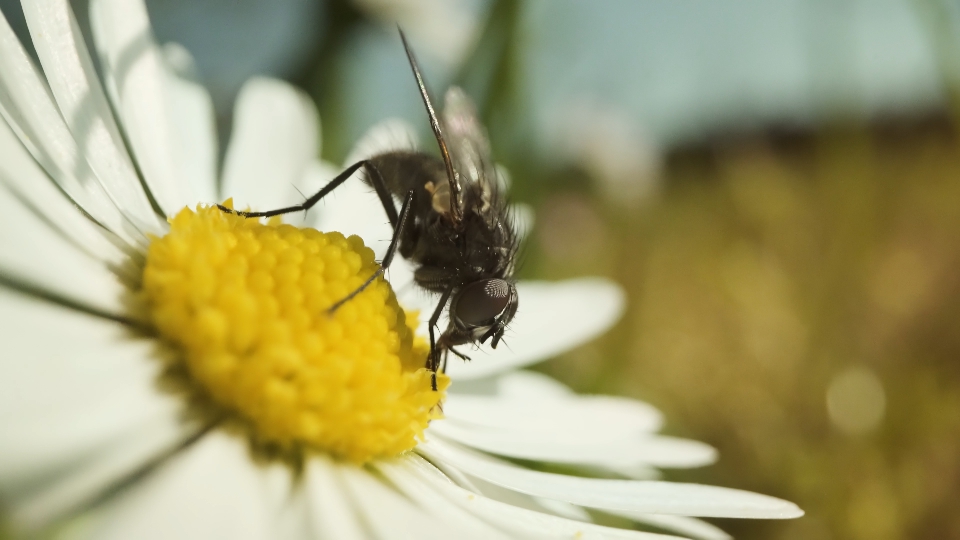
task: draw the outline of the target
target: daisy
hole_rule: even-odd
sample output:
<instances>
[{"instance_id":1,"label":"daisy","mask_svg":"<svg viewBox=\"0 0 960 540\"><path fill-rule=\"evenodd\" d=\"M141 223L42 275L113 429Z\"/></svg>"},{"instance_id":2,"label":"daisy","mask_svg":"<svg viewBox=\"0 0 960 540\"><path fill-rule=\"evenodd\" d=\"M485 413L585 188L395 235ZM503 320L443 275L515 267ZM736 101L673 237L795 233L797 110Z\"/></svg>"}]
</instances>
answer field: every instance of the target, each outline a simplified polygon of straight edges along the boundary
<instances>
[{"instance_id":1,"label":"daisy","mask_svg":"<svg viewBox=\"0 0 960 540\"><path fill-rule=\"evenodd\" d=\"M67 0L40 0L22 5L41 64L35 67L5 20L0 20L0 321L4 351L0 366L0 498L4 518L15 534L53 533L64 538L642 538L663 536L594 524L594 515L609 514L697 538L726 538L722 531L693 517L793 518L803 513L792 503L739 490L656 481L658 468L700 466L716 458L711 447L658 435L661 416L649 405L622 398L577 395L550 378L516 369L580 344L608 328L622 310L622 294L614 285L599 279L519 284L523 305L508 349L474 353L474 362L449 366L455 384L438 418L439 393L431 391L422 363L424 343L413 331L413 314L398 307L428 305L415 290L400 285L397 297L384 281L347 304L331 320L311 318L318 309L293 309L338 298L374 267L374 252L355 237L229 216L207 206L229 194L239 206L275 207L297 200L293 189L313 192L337 171L314 158L320 137L316 112L307 97L282 82L262 78L248 82L237 101L235 126L219 176L211 102L205 90L189 77L189 57L179 48L156 46L142 1L92 0L91 19L102 77L98 76ZM373 241L390 235L362 187L348 182L332 204L290 221L324 230L360 231ZM414 141L407 128L394 122L376 128L359 144L356 155ZM390 272L395 283L409 281L409 267L399 265ZM579 473L575 476L524 465L533 462Z\"/></svg>"}]
</instances>

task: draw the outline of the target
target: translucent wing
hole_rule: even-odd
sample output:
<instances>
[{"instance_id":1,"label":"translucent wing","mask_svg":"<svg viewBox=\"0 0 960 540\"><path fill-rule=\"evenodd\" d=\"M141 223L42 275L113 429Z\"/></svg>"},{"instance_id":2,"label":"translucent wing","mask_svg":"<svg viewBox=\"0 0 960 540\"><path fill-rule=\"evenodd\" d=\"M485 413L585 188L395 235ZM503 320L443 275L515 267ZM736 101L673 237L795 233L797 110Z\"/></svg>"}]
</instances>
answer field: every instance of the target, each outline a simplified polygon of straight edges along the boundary
<instances>
[{"instance_id":1,"label":"translucent wing","mask_svg":"<svg viewBox=\"0 0 960 540\"><path fill-rule=\"evenodd\" d=\"M472 183L479 184L485 193L496 187L497 172L490 156L490 147L485 129L477 118L475 106L468 96L458 87L450 87L446 93L441 119L444 137L448 145L455 170L459 173L461 187L466 188Z\"/></svg>"}]
</instances>

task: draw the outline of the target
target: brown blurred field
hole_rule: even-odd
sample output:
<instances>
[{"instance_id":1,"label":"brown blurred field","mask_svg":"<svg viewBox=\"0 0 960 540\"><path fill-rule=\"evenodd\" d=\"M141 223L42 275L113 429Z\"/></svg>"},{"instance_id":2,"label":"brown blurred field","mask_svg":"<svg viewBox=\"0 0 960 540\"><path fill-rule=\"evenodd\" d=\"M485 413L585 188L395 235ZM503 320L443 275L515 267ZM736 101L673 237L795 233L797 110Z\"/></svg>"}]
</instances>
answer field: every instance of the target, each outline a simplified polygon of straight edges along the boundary
<instances>
[{"instance_id":1,"label":"brown blurred field","mask_svg":"<svg viewBox=\"0 0 960 540\"><path fill-rule=\"evenodd\" d=\"M575 170L541 203L530 274L556 278L595 272L611 276L628 288L630 305L623 321L605 338L542 367L581 391L624 394L647 400L666 412L668 433L704 440L720 449L720 462L706 469L667 472L666 478L750 489L796 501L808 515L790 522L729 521L719 524L739 539L832 539L960 538L960 158L960 139L949 121L935 118L921 121L896 120L874 126L746 137L717 137L711 143L672 152L667 159L659 195L628 211L601 202ZM829 414L826 393L835 376L851 368L874 375L883 388L878 412L875 396L838 386L839 414L874 414L874 425L849 428Z\"/></svg>"}]
</instances>

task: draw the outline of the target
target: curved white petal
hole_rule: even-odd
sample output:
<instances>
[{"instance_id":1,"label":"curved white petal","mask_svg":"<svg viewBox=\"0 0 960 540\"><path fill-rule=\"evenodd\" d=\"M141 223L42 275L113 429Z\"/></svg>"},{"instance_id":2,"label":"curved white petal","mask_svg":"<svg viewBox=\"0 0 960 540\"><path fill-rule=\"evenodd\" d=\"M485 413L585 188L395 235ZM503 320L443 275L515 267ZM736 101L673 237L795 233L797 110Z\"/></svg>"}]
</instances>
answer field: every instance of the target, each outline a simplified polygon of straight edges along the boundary
<instances>
[{"instance_id":1,"label":"curved white petal","mask_svg":"<svg viewBox=\"0 0 960 540\"><path fill-rule=\"evenodd\" d=\"M418 145L417 130L406 120L399 118L388 118L376 124L366 131L356 142L345 160L345 164L349 165L382 153L393 151L412 151L417 149Z\"/></svg>"},{"instance_id":2,"label":"curved white petal","mask_svg":"<svg viewBox=\"0 0 960 540\"><path fill-rule=\"evenodd\" d=\"M93 218L132 244L146 244L143 232L159 231L158 222L153 223L151 228L139 231L128 221L110 198L83 157L68 127L61 116L48 87L4 17L0 13L0 84L4 90L0 92L0 113L35 160L68 196ZM2 152L6 156L12 148L4 144Z\"/></svg>"},{"instance_id":3,"label":"curved white petal","mask_svg":"<svg viewBox=\"0 0 960 540\"><path fill-rule=\"evenodd\" d=\"M0 182L4 183L26 204L37 210L42 210L44 217L57 229L60 234L69 238L80 248L97 260L107 264L117 266L125 263L130 258L115 242L120 241L115 237L109 239L110 233L82 214L47 177L21 144L5 121L0 120Z\"/></svg>"},{"instance_id":4,"label":"curved white petal","mask_svg":"<svg viewBox=\"0 0 960 540\"><path fill-rule=\"evenodd\" d=\"M161 48L169 74L167 99L172 103L169 111L173 131L177 140L174 147L181 170L192 189L193 202L215 202L219 200L217 174L218 144L214 106L209 91L194 76L193 60L186 49L178 44L168 43Z\"/></svg>"},{"instance_id":5,"label":"curved white petal","mask_svg":"<svg viewBox=\"0 0 960 540\"><path fill-rule=\"evenodd\" d=\"M310 505L302 483L297 483L287 497L281 500L282 506L277 513L273 538L285 540L317 540L317 536L313 530Z\"/></svg>"},{"instance_id":6,"label":"curved white petal","mask_svg":"<svg viewBox=\"0 0 960 540\"><path fill-rule=\"evenodd\" d=\"M536 504L553 514L570 519L586 522L593 522L592 516L582 507L565 502L553 499L548 499L540 497L532 497Z\"/></svg>"},{"instance_id":7,"label":"curved white petal","mask_svg":"<svg viewBox=\"0 0 960 540\"><path fill-rule=\"evenodd\" d=\"M28 532L39 529L71 515L110 491L114 487L139 474L162 456L169 454L185 436L185 427L171 411L163 411L151 417L138 418L137 424L112 440L106 441L100 447L60 468L45 469L39 477L48 480L42 483L34 482L35 488L27 492L11 490L13 503L11 515L17 527ZM53 440L31 441L34 445L62 444L64 436L76 432L66 431ZM66 441L67 448L71 448L77 441ZM55 479L47 477L51 470L55 471Z\"/></svg>"},{"instance_id":8,"label":"curved white petal","mask_svg":"<svg viewBox=\"0 0 960 540\"><path fill-rule=\"evenodd\" d=\"M533 401L570 397L576 397L576 393L567 386L550 376L532 371L521 370L508 372L496 377L496 395L507 398L525 399ZM657 411L651 407L654 412Z\"/></svg>"},{"instance_id":9,"label":"curved white petal","mask_svg":"<svg viewBox=\"0 0 960 540\"><path fill-rule=\"evenodd\" d=\"M372 188L366 185L360 178L363 172L358 172L331 194L332 201L327 204L324 212L320 214L316 225L323 230L339 230L344 227L363 238L389 242L392 233L392 229L380 202ZM415 129L405 120L392 118L380 122L365 132L355 144L344 163L344 168L383 152L411 150L416 149L417 137ZM373 246L376 252L381 253L377 247Z\"/></svg>"},{"instance_id":10,"label":"curved white petal","mask_svg":"<svg viewBox=\"0 0 960 540\"><path fill-rule=\"evenodd\" d=\"M677 537L606 527L529 510L484 497L455 485L432 465L416 455L409 455L403 460L397 462L397 466L402 468L425 485L441 493L446 498L515 538L599 539L658 540L672 539Z\"/></svg>"},{"instance_id":11,"label":"curved white petal","mask_svg":"<svg viewBox=\"0 0 960 540\"><path fill-rule=\"evenodd\" d=\"M105 81L144 178L157 202L166 215L173 215L185 206L195 204L201 195L211 197L214 184L214 142L212 102L202 86L180 79L166 65L160 50L155 42L144 2L137 0L93 0L90 5L91 28L100 57ZM207 193L194 193L193 185L208 186Z\"/></svg>"},{"instance_id":12,"label":"curved white petal","mask_svg":"<svg viewBox=\"0 0 960 540\"><path fill-rule=\"evenodd\" d=\"M502 503L540 513L552 514L564 518L589 523L593 522L592 516L582 507L562 501L531 496L496 485L475 477L469 477L469 483L465 484L455 481L456 484L465 489ZM451 472L456 471L462 478L468 478L465 474L452 467L442 468L442 463L433 464L441 469L452 480Z\"/></svg>"},{"instance_id":13,"label":"curved white petal","mask_svg":"<svg viewBox=\"0 0 960 540\"><path fill-rule=\"evenodd\" d=\"M136 224L143 230L156 230L162 223L151 207L123 141L75 18L67 0L46 0L34 2L23 2L22 7L36 49L51 89L62 115L86 160L115 204Z\"/></svg>"},{"instance_id":14,"label":"curved white petal","mask_svg":"<svg viewBox=\"0 0 960 540\"><path fill-rule=\"evenodd\" d=\"M597 474L593 476L606 476L612 473L624 478L635 480L658 480L662 478L661 470L649 466L643 465L618 466L604 465L598 469L604 474Z\"/></svg>"},{"instance_id":15,"label":"curved white petal","mask_svg":"<svg viewBox=\"0 0 960 540\"><path fill-rule=\"evenodd\" d=\"M339 231L346 235L359 235L381 260L388 247L393 231L381 202L372 188L362 181L363 171L358 171L318 204L313 212L315 228L324 231ZM414 128L406 121L399 119L387 119L370 128L357 142L345 161L346 167L377 154L393 150L410 150L416 148L417 138ZM388 278L395 288L412 283L413 264L397 255L388 271ZM333 178L342 168L328 178ZM395 206L399 212L400 203ZM408 303L401 302L406 308Z\"/></svg>"},{"instance_id":16,"label":"curved white petal","mask_svg":"<svg viewBox=\"0 0 960 540\"><path fill-rule=\"evenodd\" d=\"M691 538L701 540L731 540L731 536L721 529L700 519L683 516L659 514L644 514L614 511L610 513L631 519L644 524L651 525L666 530L682 534Z\"/></svg>"},{"instance_id":17,"label":"curved white petal","mask_svg":"<svg viewBox=\"0 0 960 540\"><path fill-rule=\"evenodd\" d=\"M368 536L361 523L356 511L350 501L345 487L336 471L338 465L325 455L316 455L307 459L304 475L304 489L310 511L310 520L312 524L314 536L319 540L366 540Z\"/></svg>"},{"instance_id":18,"label":"curved white petal","mask_svg":"<svg viewBox=\"0 0 960 540\"><path fill-rule=\"evenodd\" d=\"M518 283L519 310L500 346L495 351L488 346L466 351L473 361L464 362L452 357L446 370L453 380L473 379L488 376L534 363L554 356L588 341L608 329L622 314L625 304L623 290L611 281L600 278L582 278L558 282L522 282Z\"/></svg>"},{"instance_id":19,"label":"curved white petal","mask_svg":"<svg viewBox=\"0 0 960 540\"><path fill-rule=\"evenodd\" d=\"M608 431L596 431L593 437L581 437L579 433L561 430L554 432L539 431L534 433L517 430L494 430L462 425L454 421L439 420L431 424L429 433L490 453L514 458L556 463L619 467L626 466L648 465L656 467L699 467L715 462L716 452L712 447L698 442L668 437L631 435Z\"/></svg>"},{"instance_id":20,"label":"curved white petal","mask_svg":"<svg viewBox=\"0 0 960 540\"><path fill-rule=\"evenodd\" d=\"M380 256L385 252L393 231L382 205L373 189L361 180L363 171L359 171L318 204L314 225L320 230L328 231L333 230L361 236L367 244ZM380 153L392 150L408 150L416 147L416 132L410 124L401 119L387 119L370 128L356 143L345 162L345 167ZM331 178L344 169L337 168Z\"/></svg>"},{"instance_id":21,"label":"curved white petal","mask_svg":"<svg viewBox=\"0 0 960 540\"><path fill-rule=\"evenodd\" d=\"M374 533L374 537L384 540L397 540L408 539L412 540L427 539L445 540L453 538L476 539L481 538L465 527L453 525L442 517L418 506L368 471L351 465L340 465L336 470L368 528Z\"/></svg>"},{"instance_id":22,"label":"curved white petal","mask_svg":"<svg viewBox=\"0 0 960 540\"><path fill-rule=\"evenodd\" d=\"M373 190L360 180L361 173L357 172L309 210L306 223L323 232L338 231L346 236L357 235L381 257L385 251L390 239L391 229L387 216ZM314 194L341 172L340 168L327 162L316 160L309 165L298 187L307 196Z\"/></svg>"},{"instance_id":23,"label":"curved white petal","mask_svg":"<svg viewBox=\"0 0 960 540\"><path fill-rule=\"evenodd\" d=\"M550 514L585 522L592 522L589 518L583 520L583 514L571 509L572 505L562 501L557 501L558 505L544 504L545 499L510 490L475 477L470 477L470 485L463 485L458 483L461 487L496 501L508 504L515 507L522 508L536 512ZM448 467L442 471L449 477L449 472L456 469ZM438 469L443 464L437 463ZM466 476L461 471L460 476Z\"/></svg>"},{"instance_id":24,"label":"curved white petal","mask_svg":"<svg viewBox=\"0 0 960 540\"><path fill-rule=\"evenodd\" d=\"M246 441L241 438L215 430L175 456L122 493L103 510L101 529L95 537L106 540L169 540L206 540L217 538L236 540L272 540L275 515L288 493L278 494L268 486L279 476L286 476L286 486L292 483L289 470L279 465L264 466L251 459Z\"/></svg>"},{"instance_id":25,"label":"curved white petal","mask_svg":"<svg viewBox=\"0 0 960 540\"><path fill-rule=\"evenodd\" d=\"M127 316L125 303L127 291L115 274L108 269L105 263L92 258L54 230L28 209L7 189L0 184L0 247L0 278L6 278L105 313L119 317Z\"/></svg>"},{"instance_id":26,"label":"curved white petal","mask_svg":"<svg viewBox=\"0 0 960 540\"><path fill-rule=\"evenodd\" d=\"M392 229L385 211L373 188L366 185L361 179L362 172L358 171L318 203L310 212L313 217L312 224L320 231L338 231L348 236L354 234L364 239L365 244L373 249L380 258L384 254L392 236ZM322 183L315 180L314 183L323 185L341 171L332 171L326 166L321 174L325 176L332 172ZM395 264L403 259L398 255Z\"/></svg>"},{"instance_id":27,"label":"curved white petal","mask_svg":"<svg viewBox=\"0 0 960 540\"><path fill-rule=\"evenodd\" d=\"M5 351L0 366L0 424L4 433L0 440L0 496L12 504L13 517L21 526L38 526L92 497L195 433L197 428L180 419L180 400L160 393L155 385L163 366L152 356L156 346L152 341L133 337L123 325L68 309L0 288L0 333Z\"/></svg>"},{"instance_id":28,"label":"curved white petal","mask_svg":"<svg viewBox=\"0 0 960 540\"><path fill-rule=\"evenodd\" d=\"M451 393L444 405L445 419L466 426L474 426L504 431L523 432L538 436L549 436L567 432L572 439L602 438L606 440L624 435L637 435L653 433L662 426L662 415L654 408L645 403L627 398L611 396L573 396L549 397L537 394L490 396Z\"/></svg>"},{"instance_id":29,"label":"curved white petal","mask_svg":"<svg viewBox=\"0 0 960 540\"><path fill-rule=\"evenodd\" d=\"M318 152L320 141L320 131L316 107L307 95L289 84L278 80L258 77L250 80L241 89L235 106L234 127L226 154L223 176L223 197L234 197L235 207L239 209L248 207L258 210L269 210L301 203L310 193L299 194L296 188ZM297 224L303 221L303 213L284 215L285 222Z\"/></svg>"},{"instance_id":30,"label":"curved white petal","mask_svg":"<svg viewBox=\"0 0 960 540\"><path fill-rule=\"evenodd\" d=\"M573 390L557 380L547 375L527 370L517 370L504 373L496 376L478 379L460 381L448 390L450 395L461 395L502 399L522 400L536 402L546 399L570 398L576 395Z\"/></svg>"},{"instance_id":31,"label":"curved white petal","mask_svg":"<svg viewBox=\"0 0 960 540\"><path fill-rule=\"evenodd\" d=\"M614 480L575 477L525 469L436 439L432 439L419 445L417 450L433 459L447 462L467 473L490 482L531 495L561 500L587 507L602 509L625 510L643 513L671 514L704 517L725 517L779 519L798 517L804 513L793 503L771 497L739 490L711 486L653 481Z\"/></svg>"},{"instance_id":32,"label":"curved white petal","mask_svg":"<svg viewBox=\"0 0 960 540\"><path fill-rule=\"evenodd\" d=\"M443 494L427 484L407 467L398 462L409 458L399 458L398 460L380 461L375 463L375 468L411 499L415 501L422 507L427 508L440 519L459 524L463 528L470 531L477 537L486 539L509 538L505 533L494 528L482 520L451 501Z\"/></svg>"}]
</instances>

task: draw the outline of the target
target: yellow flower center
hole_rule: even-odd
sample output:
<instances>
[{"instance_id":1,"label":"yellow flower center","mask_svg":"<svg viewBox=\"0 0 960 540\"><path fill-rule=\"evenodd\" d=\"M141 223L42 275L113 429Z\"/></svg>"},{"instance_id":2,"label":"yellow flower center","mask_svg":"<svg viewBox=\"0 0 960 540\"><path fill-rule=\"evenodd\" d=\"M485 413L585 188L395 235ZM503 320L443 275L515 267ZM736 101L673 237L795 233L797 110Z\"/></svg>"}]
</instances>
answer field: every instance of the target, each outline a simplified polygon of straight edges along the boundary
<instances>
[{"instance_id":1,"label":"yellow flower center","mask_svg":"<svg viewBox=\"0 0 960 540\"><path fill-rule=\"evenodd\" d=\"M414 321L408 320L388 283L381 278L331 314L329 308L359 286L379 268L372 252L359 237L292 227L275 218L266 224L199 205L196 212L186 208L170 221L170 233L151 242L143 275L143 287L157 331L180 348L189 375L214 401L248 421L258 439L290 448L296 445L323 451L356 463L398 454L415 446L435 413L449 379L438 377L440 392L431 391L431 373L424 368L428 345L413 334Z\"/></svg>"}]
</instances>

